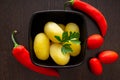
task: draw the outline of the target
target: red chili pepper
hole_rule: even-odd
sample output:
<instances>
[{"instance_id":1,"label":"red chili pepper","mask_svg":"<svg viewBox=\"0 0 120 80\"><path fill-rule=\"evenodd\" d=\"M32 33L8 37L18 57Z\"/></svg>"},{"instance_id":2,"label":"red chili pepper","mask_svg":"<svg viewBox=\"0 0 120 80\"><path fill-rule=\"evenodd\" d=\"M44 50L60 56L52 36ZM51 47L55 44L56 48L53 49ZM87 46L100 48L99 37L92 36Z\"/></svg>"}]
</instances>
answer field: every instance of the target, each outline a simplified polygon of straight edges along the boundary
<instances>
[{"instance_id":1,"label":"red chili pepper","mask_svg":"<svg viewBox=\"0 0 120 80\"><path fill-rule=\"evenodd\" d=\"M78 10L82 11L88 15L94 20L95 20L95 21L98 25L100 30L103 37L106 35L107 28L108 28L106 19L105 18L101 12L97 9L91 5L85 2L78 0L71 0L67 2L70 2L73 8Z\"/></svg>"},{"instance_id":2,"label":"red chili pepper","mask_svg":"<svg viewBox=\"0 0 120 80\"><path fill-rule=\"evenodd\" d=\"M34 65L31 60L30 58L29 51L22 45L17 44L14 38L14 33L16 33L16 29L12 34L11 36L12 38L13 44L14 42L14 47L12 51L13 56L17 59L16 60L26 67L33 71L37 72L41 74L47 75L48 76L52 76L59 77L59 73L54 69L50 68L46 68Z\"/></svg>"}]
</instances>

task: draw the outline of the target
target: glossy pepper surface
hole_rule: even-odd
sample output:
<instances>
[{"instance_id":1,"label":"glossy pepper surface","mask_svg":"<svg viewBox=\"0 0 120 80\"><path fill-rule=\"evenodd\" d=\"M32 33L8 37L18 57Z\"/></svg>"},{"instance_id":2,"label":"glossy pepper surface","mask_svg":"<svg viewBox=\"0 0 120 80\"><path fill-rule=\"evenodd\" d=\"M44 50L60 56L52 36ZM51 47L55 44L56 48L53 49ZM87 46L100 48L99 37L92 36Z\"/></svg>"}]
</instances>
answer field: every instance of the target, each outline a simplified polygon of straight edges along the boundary
<instances>
[{"instance_id":1,"label":"glossy pepper surface","mask_svg":"<svg viewBox=\"0 0 120 80\"><path fill-rule=\"evenodd\" d=\"M34 65L31 60L29 52L26 48L22 45L17 44L15 40L14 41L14 36L13 36L16 31L14 31L11 36L12 38L13 44L14 42L14 47L12 51L12 55L16 58L17 61L27 68L38 73L43 74L48 76L52 76L59 77L59 73L54 69L50 68L46 68Z\"/></svg>"},{"instance_id":2,"label":"glossy pepper surface","mask_svg":"<svg viewBox=\"0 0 120 80\"><path fill-rule=\"evenodd\" d=\"M105 18L101 12L97 9L91 5L87 3L80 0L71 0L69 1L74 9L81 11L85 13L93 19L97 24L103 37L106 35L107 29L108 28L106 19Z\"/></svg>"}]
</instances>

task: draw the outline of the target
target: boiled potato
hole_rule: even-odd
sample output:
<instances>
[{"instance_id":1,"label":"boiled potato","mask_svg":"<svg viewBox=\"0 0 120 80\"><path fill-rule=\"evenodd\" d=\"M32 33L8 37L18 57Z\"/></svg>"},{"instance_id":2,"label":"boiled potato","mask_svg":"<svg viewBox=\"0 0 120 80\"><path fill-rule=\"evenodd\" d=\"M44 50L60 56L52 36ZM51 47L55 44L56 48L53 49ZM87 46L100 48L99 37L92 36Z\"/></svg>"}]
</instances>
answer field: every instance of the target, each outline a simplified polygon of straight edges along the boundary
<instances>
[{"instance_id":1,"label":"boiled potato","mask_svg":"<svg viewBox=\"0 0 120 80\"><path fill-rule=\"evenodd\" d=\"M70 54L69 53L67 54L63 54L61 51L62 45L57 43L55 43L51 45L50 48L50 55L52 59L53 59L56 64L61 65L65 65L69 62L70 58Z\"/></svg>"},{"instance_id":2,"label":"boiled potato","mask_svg":"<svg viewBox=\"0 0 120 80\"><path fill-rule=\"evenodd\" d=\"M74 42L69 42L70 45L71 43L70 47L72 48L73 52L70 53L71 56L78 56L80 53L81 49L81 45L80 44L72 43Z\"/></svg>"},{"instance_id":3,"label":"boiled potato","mask_svg":"<svg viewBox=\"0 0 120 80\"><path fill-rule=\"evenodd\" d=\"M72 23L68 23L65 28L65 31L70 32L70 31L73 32L79 32L79 26L77 24L70 22Z\"/></svg>"},{"instance_id":4,"label":"boiled potato","mask_svg":"<svg viewBox=\"0 0 120 80\"><path fill-rule=\"evenodd\" d=\"M68 43L72 45L69 46L72 48L73 52L69 54L72 56L76 56L79 55L79 54L81 50L81 45L79 44L74 43L70 42ZM65 31L70 32L79 32L80 34L79 27L77 24L70 22L72 23L68 23L65 28Z\"/></svg>"},{"instance_id":5,"label":"boiled potato","mask_svg":"<svg viewBox=\"0 0 120 80\"><path fill-rule=\"evenodd\" d=\"M37 58L41 60L47 60L49 56L50 42L48 37L43 33L40 33L36 35L34 41L34 51Z\"/></svg>"},{"instance_id":6,"label":"boiled potato","mask_svg":"<svg viewBox=\"0 0 120 80\"><path fill-rule=\"evenodd\" d=\"M56 36L60 36L61 39L63 31L59 26L60 25L58 25L54 22L48 22L45 24L44 31L47 35L51 41L59 43L59 41L54 37Z\"/></svg>"},{"instance_id":7,"label":"boiled potato","mask_svg":"<svg viewBox=\"0 0 120 80\"><path fill-rule=\"evenodd\" d=\"M62 28L63 32L65 29L65 25L63 24L57 24Z\"/></svg>"}]
</instances>

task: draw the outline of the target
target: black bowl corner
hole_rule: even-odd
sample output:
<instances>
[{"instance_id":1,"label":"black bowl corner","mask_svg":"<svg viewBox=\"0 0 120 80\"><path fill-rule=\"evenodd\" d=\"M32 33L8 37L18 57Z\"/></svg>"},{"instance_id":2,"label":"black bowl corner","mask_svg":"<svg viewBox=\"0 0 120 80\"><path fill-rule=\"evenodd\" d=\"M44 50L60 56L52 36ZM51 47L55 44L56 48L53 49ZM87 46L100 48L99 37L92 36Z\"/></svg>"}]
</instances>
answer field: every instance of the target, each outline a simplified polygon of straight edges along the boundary
<instances>
[{"instance_id":1,"label":"black bowl corner","mask_svg":"<svg viewBox=\"0 0 120 80\"><path fill-rule=\"evenodd\" d=\"M35 12L32 16L30 21L29 34L28 38L29 40L28 39L29 43L28 44L30 52L30 56L33 63L36 65L44 67L57 68L73 67L80 65L83 61L85 57L86 45L86 41L87 31L85 23L84 15L82 13L73 11L65 10L51 10L49 11L43 11ZM80 30L80 34L81 48L82 46L80 54L76 57L71 57L70 62L66 65L62 66L58 65L50 58L48 60L44 61L38 59L35 55L33 48L33 42L36 35L37 34L41 32L43 32L45 23L49 22L47 21L52 21L57 23L61 23L65 25L70 22L74 22L75 23L79 26Z\"/></svg>"}]
</instances>

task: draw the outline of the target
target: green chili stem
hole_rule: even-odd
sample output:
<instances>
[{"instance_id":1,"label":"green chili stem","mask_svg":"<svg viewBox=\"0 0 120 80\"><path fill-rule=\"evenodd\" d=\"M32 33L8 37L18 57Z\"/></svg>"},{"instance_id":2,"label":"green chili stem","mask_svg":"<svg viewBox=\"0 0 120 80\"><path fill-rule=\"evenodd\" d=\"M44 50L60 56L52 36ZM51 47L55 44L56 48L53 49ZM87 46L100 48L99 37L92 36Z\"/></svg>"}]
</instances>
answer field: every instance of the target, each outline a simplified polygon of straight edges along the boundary
<instances>
[{"instance_id":1,"label":"green chili stem","mask_svg":"<svg viewBox=\"0 0 120 80\"><path fill-rule=\"evenodd\" d=\"M17 30L14 30L11 35L12 40L14 44L14 47L17 47L19 44L15 41L14 36L15 33L17 33Z\"/></svg>"},{"instance_id":2,"label":"green chili stem","mask_svg":"<svg viewBox=\"0 0 120 80\"><path fill-rule=\"evenodd\" d=\"M67 4L72 4L72 6L74 1L72 0L70 0L64 3L64 10L66 10L66 8Z\"/></svg>"}]
</instances>

